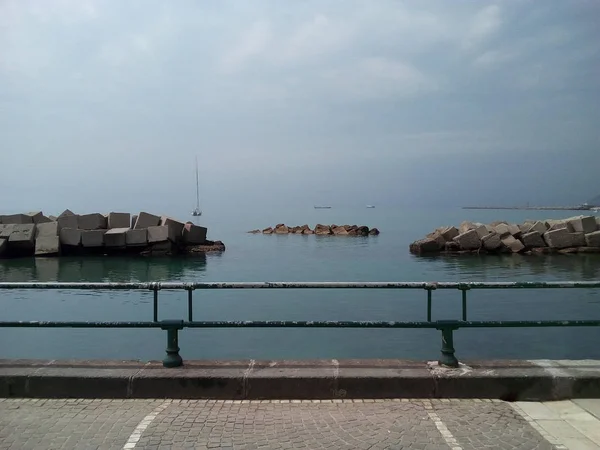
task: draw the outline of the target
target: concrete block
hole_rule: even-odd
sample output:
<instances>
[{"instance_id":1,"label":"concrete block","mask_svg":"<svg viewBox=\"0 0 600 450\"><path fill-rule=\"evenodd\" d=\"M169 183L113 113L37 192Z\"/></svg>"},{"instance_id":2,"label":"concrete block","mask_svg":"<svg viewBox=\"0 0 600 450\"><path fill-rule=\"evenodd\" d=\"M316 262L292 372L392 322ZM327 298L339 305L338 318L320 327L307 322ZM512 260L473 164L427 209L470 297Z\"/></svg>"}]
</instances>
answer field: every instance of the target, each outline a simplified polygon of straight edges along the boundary
<instances>
[{"instance_id":1,"label":"concrete block","mask_svg":"<svg viewBox=\"0 0 600 450\"><path fill-rule=\"evenodd\" d=\"M104 237L106 230L99 229L97 230L81 230L81 242L83 247L90 248L95 248L104 246Z\"/></svg>"},{"instance_id":2,"label":"concrete block","mask_svg":"<svg viewBox=\"0 0 600 450\"><path fill-rule=\"evenodd\" d=\"M426 238L413 242L409 247L409 251L414 254L431 253L435 253L440 252L441 248L439 242L434 239L430 238Z\"/></svg>"},{"instance_id":3,"label":"concrete block","mask_svg":"<svg viewBox=\"0 0 600 450\"><path fill-rule=\"evenodd\" d=\"M600 216L597 216L596 219L597 226L597 230L600 230Z\"/></svg>"},{"instance_id":4,"label":"concrete block","mask_svg":"<svg viewBox=\"0 0 600 450\"><path fill-rule=\"evenodd\" d=\"M559 228L561 229L550 230L543 235L545 241L550 248L561 249L582 246L586 246L585 239L585 235L582 233L570 233L567 228Z\"/></svg>"},{"instance_id":5,"label":"concrete block","mask_svg":"<svg viewBox=\"0 0 600 450\"><path fill-rule=\"evenodd\" d=\"M521 239L524 245L528 248L535 248L546 247L546 244L542 236L543 235L536 231L532 231L522 235Z\"/></svg>"},{"instance_id":6,"label":"concrete block","mask_svg":"<svg viewBox=\"0 0 600 450\"><path fill-rule=\"evenodd\" d=\"M41 237L49 237L58 236L59 233L58 222L49 222L45 223L41 223L37 224L36 229L36 234L35 238L37 239Z\"/></svg>"},{"instance_id":7,"label":"concrete block","mask_svg":"<svg viewBox=\"0 0 600 450\"><path fill-rule=\"evenodd\" d=\"M533 232L537 232L541 235L546 232L548 228L545 223L540 221L535 221L537 222L533 223L527 231L527 233Z\"/></svg>"},{"instance_id":8,"label":"concrete block","mask_svg":"<svg viewBox=\"0 0 600 450\"><path fill-rule=\"evenodd\" d=\"M36 224L41 223L49 222L51 220L46 217L45 217L41 211L36 211L38 212L30 212L26 214L32 218L32 222Z\"/></svg>"},{"instance_id":9,"label":"concrete block","mask_svg":"<svg viewBox=\"0 0 600 450\"><path fill-rule=\"evenodd\" d=\"M500 223L494 227L496 233L501 237L503 237L510 234L510 230L508 225L504 223Z\"/></svg>"},{"instance_id":10,"label":"concrete block","mask_svg":"<svg viewBox=\"0 0 600 450\"><path fill-rule=\"evenodd\" d=\"M478 249L482 246L480 236L474 228L464 233L459 234L458 236L454 238L454 241L458 243L463 250L473 250Z\"/></svg>"},{"instance_id":11,"label":"concrete block","mask_svg":"<svg viewBox=\"0 0 600 450\"><path fill-rule=\"evenodd\" d=\"M108 227L109 229L118 228L129 228L131 224L131 217L130 213L114 212L110 212L107 219Z\"/></svg>"},{"instance_id":12,"label":"concrete block","mask_svg":"<svg viewBox=\"0 0 600 450\"><path fill-rule=\"evenodd\" d=\"M492 251L496 250L502 246L502 242L500 237L497 233L493 232L495 233L490 233L483 237L481 239L484 249Z\"/></svg>"},{"instance_id":13,"label":"concrete block","mask_svg":"<svg viewBox=\"0 0 600 450\"><path fill-rule=\"evenodd\" d=\"M126 233L126 246L143 246L147 245L148 241L147 235L148 229L143 229L135 230L129 229Z\"/></svg>"},{"instance_id":14,"label":"concrete block","mask_svg":"<svg viewBox=\"0 0 600 450\"><path fill-rule=\"evenodd\" d=\"M589 247L600 247L600 231L594 231L596 232L589 233L585 235L586 245Z\"/></svg>"},{"instance_id":15,"label":"concrete block","mask_svg":"<svg viewBox=\"0 0 600 450\"><path fill-rule=\"evenodd\" d=\"M451 241L460 234L459 230L457 228L453 227L445 227L444 229L440 231L441 236L446 240L444 241Z\"/></svg>"},{"instance_id":16,"label":"concrete block","mask_svg":"<svg viewBox=\"0 0 600 450\"><path fill-rule=\"evenodd\" d=\"M198 245L203 244L206 240L207 228L198 226L189 222L185 224L183 232L183 240L186 244L191 245ZM328 233L321 233L317 231L317 228L315 228L315 234L332 234L328 226L327 228Z\"/></svg>"},{"instance_id":17,"label":"concrete block","mask_svg":"<svg viewBox=\"0 0 600 450\"><path fill-rule=\"evenodd\" d=\"M147 235L148 243L162 242L169 240L169 226L151 226L147 228Z\"/></svg>"},{"instance_id":18,"label":"concrete block","mask_svg":"<svg viewBox=\"0 0 600 450\"><path fill-rule=\"evenodd\" d=\"M509 249L512 253L517 253L525 249L525 248L524 244L513 236L509 235L502 238L502 242L505 247Z\"/></svg>"},{"instance_id":19,"label":"concrete block","mask_svg":"<svg viewBox=\"0 0 600 450\"><path fill-rule=\"evenodd\" d=\"M131 225L130 225L132 229L133 229L137 220L138 215L132 215L131 220Z\"/></svg>"},{"instance_id":20,"label":"concrete block","mask_svg":"<svg viewBox=\"0 0 600 450\"><path fill-rule=\"evenodd\" d=\"M64 228L74 229L78 229L78 217L75 215L61 215L60 217L59 215L57 222L59 231Z\"/></svg>"},{"instance_id":21,"label":"concrete block","mask_svg":"<svg viewBox=\"0 0 600 450\"><path fill-rule=\"evenodd\" d=\"M34 219L30 216L26 214L14 214L12 215L4 215L2 221L3 224L32 224Z\"/></svg>"},{"instance_id":22,"label":"concrete block","mask_svg":"<svg viewBox=\"0 0 600 450\"><path fill-rule=\"evenodd\" d=\"M126 247L126 234L129 228L115 228L107 231L104 235L104 242L106 247Z\"/></svg>"},{"instance_id":23,"label":"concrete block","mask_svg":"<svg viewBox=\"0 0 600 450\"><path fill-rule=\"evenodd\" d=\"M92 230L107 229L107 219L104 215L97 213L92 213L78 216L78 224L77 228L84 230Z\"/></svg>"},{"instance_id":24,"label":"concrete block","mask_svg":"<svg viewBox=\"0 0 600 450\"><path fill-rule=\"evenodd\" d=\"M60 228L59 233L60 243L63 245L75 246L79 246L81 242L81 235L82 235L81 231L75 228L71 228L65 227L67 228ZM59 224L61 218L59 216ZM62 217L67 217L66 215Z\"/></svg>"},{"instance_id":25,"label":"concrete block","mask_svg":"<svg viewBox=\"0 0 600 450\"><path fill-rule=\"evenodd\" d=\"M183 223L169 217L163 216L161 219L160 225L168 227L169 231L169 235L168 239L173 242L176 243L181 241L184 225Z\"/></svg>"},{"instance_id":26,"label":"concrete block","mask_svg":"<svg viewBox=\"0 0 600 450\"><path fill-rule=\"evenodd\" d=\"M60 249L61 249L59 236L44 236L36 239L35 244L35 256L40 256L45 255L47 256L60 254Z\"/></svg>"},{"instance_id":27,"label":"concrete block","mask_svg":"<svg viewBox=\"0 0 600 450\"><path fill-rule=\"evenodd\" d=\"M48 217L51 222L57 222L58 218L57 216L49 215Z\"/></svg>"},{"instance_id":28,"label":"concrete block","mask_svg":"<svg viewBox=\"0 0 600 450\"><path fill-rule=\"evenodd\" d=\"M67 209L63 211L58 217L72 216L77 215L68 209Z\"/></svg>"},{"instance_id":29,"label":"concrete block","mask_svg":"<svg viewBox=\"0 0 600 450\"><path fill-rule=\"evenodd\" d=\"M12 232L9 238L9 246L12 247L33 248L35 240L35 224L31 223L32 224L20 224L14 225Z\"/></svg>"},{"instance_id":30,"label":"concrete block","mask_svg":"<svg viewBox=\"0 0 600 450\"><path fill-rule=\"evenodd\" d=\"M148 228L154 226L159 226L161 218L157 216L144 212L140 212L136 220L135 224L133 228L136 229Z\"/></svg>"},{"instance_id":31,"label":"concrete block","mask_svg":"<svg viewBox=\"0 0 600 450\"><path fill-rule=\"evenodd\" d=\"M471 222L467 221L463 221L459 226L459 233L462 234L463 234L473 229L476 229L477 227L476 225Z\"/></svg>"},{"instance_id":32,"label":"concrete block","mask_svg":"<svg viewBox=\"0 0 600 450\"><path fill-rule=\"evenodd\" d=\"M475 230L477 233L480 239L489 234L489 232L486 226L482 225L480 226L478 226Z\"/></svg>"},{"instance_id":33,"label":"concrete block","mask_svg":"<svg viewBox=\"0 0 600 450\"><path fill-rule=\"evenodd\" d=\"M0 256L1 256L7 251L8 247L8 239L4 238L0 238Z\"/></svg>"},{"instance_id":34,"label":"concrete block","mask_svg":"<svg viewBox=\"0 0 600 450\"><path fill-rule=\"evenodd\" d=\"M521 230L518 225L514 224L510 224L508 225L509 233L514 237L519 237L521 234Z\"/></svg>"},{"instance_id":35,"label":"concrete block","mask_svg":"<svg viewBox=\"0 0 600 450\"><path fill-rule=\"evenodd\" d=\"M14 227L14 224L2 224L4 225L0 225L0 238L8 239L10 236Z\"/></svg>"},{"instance_id":36,"label":"concrete block","mask_svg":"<svg viewBox=\"0 0 600 450\"><path fill-rule=\"evenodd\" d=\"M568 221L568 223L572 228L574 232L591 233L595 231L597 227L596 218L592 216L583 216L581 217L575 218Z\"/></svg>"}]
</instances>

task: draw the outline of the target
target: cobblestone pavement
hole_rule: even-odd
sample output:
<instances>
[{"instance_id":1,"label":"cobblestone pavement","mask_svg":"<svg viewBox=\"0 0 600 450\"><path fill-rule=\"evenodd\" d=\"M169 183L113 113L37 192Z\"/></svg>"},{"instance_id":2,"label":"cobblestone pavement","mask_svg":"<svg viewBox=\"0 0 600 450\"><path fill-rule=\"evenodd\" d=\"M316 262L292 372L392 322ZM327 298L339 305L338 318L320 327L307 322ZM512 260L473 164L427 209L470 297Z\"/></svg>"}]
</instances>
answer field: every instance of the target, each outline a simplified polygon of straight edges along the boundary
<instances>
[{"instance_id":1,"label":"cobblestone pavement","mask_svg":"<svg viewBox=\"0 0 600 450\"><path fill-rule=\"evenodd\" d=\"M566 449L555 439L551 445L549 438L532 418L519 409L501 401L469 400L403 400L278 401L112 400L52 400L0 399L0 449L200 449L215 448L248 449L270 448L277 449L413 449L417 450L526 449Z\"/></svg>"}]
</instances>

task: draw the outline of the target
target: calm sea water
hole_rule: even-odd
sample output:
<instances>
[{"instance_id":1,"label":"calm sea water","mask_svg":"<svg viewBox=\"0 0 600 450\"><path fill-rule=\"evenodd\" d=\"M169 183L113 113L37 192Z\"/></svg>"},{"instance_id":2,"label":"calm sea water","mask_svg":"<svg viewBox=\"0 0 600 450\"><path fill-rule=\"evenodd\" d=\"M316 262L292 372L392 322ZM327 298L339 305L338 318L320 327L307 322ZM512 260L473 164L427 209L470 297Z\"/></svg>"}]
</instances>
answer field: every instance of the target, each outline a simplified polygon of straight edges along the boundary
<instances>
[{"instance_id":1,"label":"calm sea water","mask_svg":"<svg viewBox=\"0 0 600 450\"><path fill-rule=\"evenodd\" d=\"M209 238L223 240L228 248L224 254L190 258L81 258L0 260L0 281L403 281L600 280L600 259L599 255L418 257L408 254L409 243L437 227L467 220L486 222L502 219L518 222L527 219L559 218L574 215L527 211L467 211L458 209L342 208L315 210L311 208L243 210L214 213L206 210L201 222L209 228ZM220 330L183 330L179 340L183 358L401 358L436 359L439 353L440 335L434 330L378 330L224 329ZM425 293L418 291L313 290L237 291L196 291L195 296L195 319L213 320L425 320ZM144 330L0 329L0 358L83 358L162 359L166 339L164 331ZM0 291L2 320L152 320L152 295L146 292L66 292ZM491 330L460 330L454 335L458 358L600 358L600 329L495 329ZM469 294L469 318L475 320L554 319L600 318L600 290L513 291L474 291ZM266 236L246 234L248 230L280 223L295 225L325 223L377 226L383 234L375 237ZM460 292L434 292L433 319L460 318ZM160 296L160 319L186 318L186 292L162 292Z\"/></svg>"}]
</instances>

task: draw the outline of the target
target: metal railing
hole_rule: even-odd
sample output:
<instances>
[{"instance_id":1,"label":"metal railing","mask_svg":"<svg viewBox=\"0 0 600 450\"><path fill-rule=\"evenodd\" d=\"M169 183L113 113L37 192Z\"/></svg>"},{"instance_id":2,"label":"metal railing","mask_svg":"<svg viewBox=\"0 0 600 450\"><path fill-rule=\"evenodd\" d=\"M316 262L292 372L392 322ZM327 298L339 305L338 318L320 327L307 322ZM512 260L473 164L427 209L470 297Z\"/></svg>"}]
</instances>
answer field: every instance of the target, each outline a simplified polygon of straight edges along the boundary
<instances>
[{"instance_id":1,"label":"metal railing","mask_svg":"<svg viewBox=\"0 0 600 450\"><path fill-rule=\"evenodd\" d=\"M166 355L162 362L165 367L178 367L183 364L178 343L178 332L186 328L426 328L441 331L442 342L439 363L451 367L458 367L459 363L455 355L453 332L461 328L555 327L600 327L600 320L555 320L473 321L467 320L467 294L469 290L484 289L584 289L600 288L600 281L587 282L429 282L223 282L189 283L156 282L144 283L62 283L58 282L44 283L31 282L25 283L0 282L0 292L14 289L38 290L148 290L153 292L153 321L141 321L103 322L97 321L0 321L0 328L158 328L167 331ZM206 290L229 289L351 289L426 290L426 321L218 321L197 321L193 319L193 291ZM457 290L461 292L462 304L461 320L440 320L432 321L432 293L436 290ZM188 295L188 320L158 320L160 290L186 290Z\"/></svg>"}]
</instances>

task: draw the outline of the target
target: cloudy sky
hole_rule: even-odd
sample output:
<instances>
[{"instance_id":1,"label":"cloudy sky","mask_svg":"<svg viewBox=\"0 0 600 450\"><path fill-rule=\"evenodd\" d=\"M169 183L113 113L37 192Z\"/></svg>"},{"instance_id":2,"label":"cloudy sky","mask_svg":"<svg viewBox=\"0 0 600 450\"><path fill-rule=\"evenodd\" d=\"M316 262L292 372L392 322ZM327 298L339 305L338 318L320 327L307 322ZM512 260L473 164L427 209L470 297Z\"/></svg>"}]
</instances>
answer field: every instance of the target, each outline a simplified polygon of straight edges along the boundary
<instances>
[{"instance_id":1,"label":"cloudy sky","mask_svg":"<svg viewBox=\"0 0 600 450\"><path fill-rule=\"evenodd\" d=\"M430 1L370 0L234 1L0 0L0 153L2 210L42 208L49 211L71 207L80 210L132 208L187 210L195 203L194 158L199 156L203 207L216 209L239 204L290 205L334 204L462 204L568 203L585 201L600 192L600 4L597 0Z\"/></svg>"}]
</instances>

